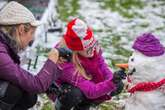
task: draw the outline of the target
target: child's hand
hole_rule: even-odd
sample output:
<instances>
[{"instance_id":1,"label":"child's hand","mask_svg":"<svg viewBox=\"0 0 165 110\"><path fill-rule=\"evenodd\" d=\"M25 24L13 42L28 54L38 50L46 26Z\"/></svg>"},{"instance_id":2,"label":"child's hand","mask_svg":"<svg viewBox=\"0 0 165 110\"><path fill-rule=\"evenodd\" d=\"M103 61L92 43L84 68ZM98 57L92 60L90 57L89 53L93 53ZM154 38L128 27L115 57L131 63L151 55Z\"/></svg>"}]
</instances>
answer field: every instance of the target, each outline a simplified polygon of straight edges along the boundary
<instances>
[{"instance_id":1,"label":"child's hand","mask_svg":"<svg viewBox=\"0 0 165 110\"><path fill-rule=\"evenodd\" d=\"M122 69L117 71L113 74L113 82L116 83L120 82L121 80L126 79L126 75L125 70Z\"/></svg>"}]
</instances>

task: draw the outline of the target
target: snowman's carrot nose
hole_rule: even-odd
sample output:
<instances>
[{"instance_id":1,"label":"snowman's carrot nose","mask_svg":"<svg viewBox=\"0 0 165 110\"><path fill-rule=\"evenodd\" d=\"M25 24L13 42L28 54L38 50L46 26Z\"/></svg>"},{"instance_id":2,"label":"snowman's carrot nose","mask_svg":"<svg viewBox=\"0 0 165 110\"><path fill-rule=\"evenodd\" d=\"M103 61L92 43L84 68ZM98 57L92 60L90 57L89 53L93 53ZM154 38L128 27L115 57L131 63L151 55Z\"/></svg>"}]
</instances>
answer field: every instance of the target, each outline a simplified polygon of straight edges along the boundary
<instances>
[{"instance_id":1,"label":"snowman's carrot nose","mask_svg":"<svg viewBox=\"0 0 165 110\"><path fill-rule=\"evenodd\" d=\"M125 69L128 69L128 64L127 63L123 63L121 64L116 64L117 67Z\"/></svg>"}]
</instances>

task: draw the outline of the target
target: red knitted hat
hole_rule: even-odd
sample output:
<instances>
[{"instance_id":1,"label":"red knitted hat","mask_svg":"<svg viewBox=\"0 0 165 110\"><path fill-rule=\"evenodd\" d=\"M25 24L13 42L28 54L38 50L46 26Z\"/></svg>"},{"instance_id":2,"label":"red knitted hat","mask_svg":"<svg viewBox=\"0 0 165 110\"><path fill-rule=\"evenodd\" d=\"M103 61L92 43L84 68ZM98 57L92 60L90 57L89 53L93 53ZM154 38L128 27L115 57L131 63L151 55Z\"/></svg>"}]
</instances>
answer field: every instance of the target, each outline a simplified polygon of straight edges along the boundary
<instances>
[{"instance_id":1,"label":"red knitted hat","mask_svg":"<svg viewBox=\"0 0 165 110\"><path fill-rule=\"evenodd\" d=\"M89 47L95 43L97 41L94 38L93 33L91 29L91 28L88 27L86 23L81 20L77 18L69 22L67 26L67 30L64 36L65 41L67 46L69 49L78 51L83 50Z\"/></svg>"}]
</instances>

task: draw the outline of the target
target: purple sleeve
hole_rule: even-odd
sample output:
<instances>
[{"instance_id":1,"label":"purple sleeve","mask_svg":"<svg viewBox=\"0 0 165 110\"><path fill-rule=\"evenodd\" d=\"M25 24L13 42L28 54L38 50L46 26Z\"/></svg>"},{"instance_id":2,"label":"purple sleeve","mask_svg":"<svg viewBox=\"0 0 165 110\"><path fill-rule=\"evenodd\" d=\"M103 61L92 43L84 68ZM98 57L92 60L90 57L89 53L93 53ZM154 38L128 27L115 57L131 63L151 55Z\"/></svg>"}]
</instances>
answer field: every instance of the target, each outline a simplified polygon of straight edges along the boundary
<instances>
[{"instance_id":1,"label":"purple sleeve","mask_svg":"<svg viewBox=\"0 0 165 110\"><path fill-rule=\"evenodd\" d=\"M78 84L79 88L82 90L86 97L88 97L90 99L95 99L107 94L108 93L110 93L116 89L114 84L110 81L112 80L107 80L103 82L98 83L96 84L91 81L87 80L86 80L82 81L82 82Z\"/></svg>"},{"instance_id":2,"label":"purple sleeve","mask_svg":"<svg viewBox=\"0 0 165 110\"><path fill-rule=\"evenodd\" d=\"M15 64L8 54L5 52L0 52L0 58L1 56L0 65L0 79L6 80L16 85L21 87L23 89L28 92L36 93L40 93L46 91L52 81L54 77L57 77L54 75L60 74L60 71L56 65L52 61L48 60L47 60L45 64L38 74L35 76L34 76L30 73L20 67L19 65Z\"/></svg>"},{"instance_id":3,"label":"purple sleeve","mask_svg":"<svg viewBox=\"0 0 165 110\"><path fill-rule=\"evenodd\" d=\"M113 74L108 65L108 63L107 65L102 55L99 56L99 62L98 60L99 64L99 67L101 71L104 75L106 79L112 79L113 78Z\"/></svg>"}]
</instances>

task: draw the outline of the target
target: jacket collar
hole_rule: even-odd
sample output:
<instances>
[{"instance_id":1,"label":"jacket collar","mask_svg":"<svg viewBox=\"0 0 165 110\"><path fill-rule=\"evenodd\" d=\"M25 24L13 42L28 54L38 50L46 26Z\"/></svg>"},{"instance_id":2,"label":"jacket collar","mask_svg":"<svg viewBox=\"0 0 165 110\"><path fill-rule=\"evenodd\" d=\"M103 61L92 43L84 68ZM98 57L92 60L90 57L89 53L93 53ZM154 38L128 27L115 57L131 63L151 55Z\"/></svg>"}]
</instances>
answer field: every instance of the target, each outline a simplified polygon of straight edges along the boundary
<instances>
[{"instance_id":1,"label":"jacket collar","mask_svg":"<svg viewBox=\"0 0 165 110\"><path fill-rule=\"evenodd\" d=\"M8 36L9 35L7 35L3 32L0 30L0 42L4 44L5 46L6 44L7 50L10 56L14 61L15 63L20 64L20 58L17 53L18 53L18 49L15 47L17 46L12 44L16 44L15 41L11 40Z\"/></svg>"}]
</instances>

